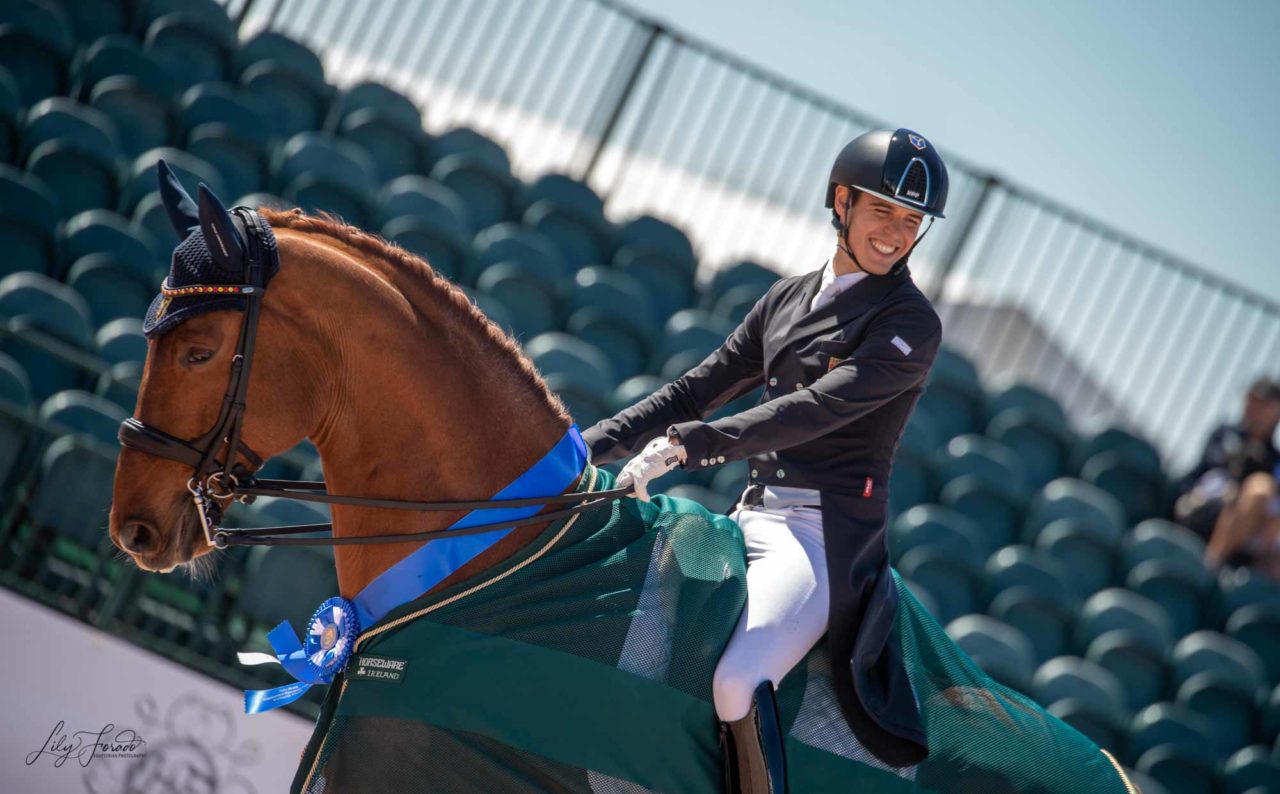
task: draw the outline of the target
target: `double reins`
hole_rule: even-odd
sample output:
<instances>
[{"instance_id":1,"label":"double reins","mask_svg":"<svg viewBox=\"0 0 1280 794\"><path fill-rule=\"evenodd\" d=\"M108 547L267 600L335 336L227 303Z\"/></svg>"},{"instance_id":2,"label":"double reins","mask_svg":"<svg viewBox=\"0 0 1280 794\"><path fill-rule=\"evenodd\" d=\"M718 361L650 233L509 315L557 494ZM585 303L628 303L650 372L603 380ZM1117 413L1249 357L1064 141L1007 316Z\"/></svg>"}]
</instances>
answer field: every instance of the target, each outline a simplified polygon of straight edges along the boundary
<instances>
[{"instance_id":1,"label":"double reins","mask_svg":"<svg viewBox=\"0 0 1280 794\"><path fill-rule=\"evenodd\" d=\"M189 442L150 426L133 416L125 419L117 434L123 447L192 466L194 473L187 484L209 546L223 549L233 546L290 545L353 545L423 541L478 534L500 529L559 520L632 493L633 486L590 493L570 493L526 498L450 501L414 501L329 494L323 481L301 481L254 478L266 461L242 442L241 435L254 348L265 287L263 218L251 209L239 207L231 211L245 227L245 283L237 285L199 285L177 288L165 283L161 292L168 298L205 294L240 294L248 301L231 364L228 387L213 427ZM334 537L332 523L252 528L219 528L222 511L218 500L233 499L247 504L259 496L361 507L429 512L468 511L568 504L567 508L479 525L399 534ZM329 531L330 537L296 537L292 536ZM220 462L217 453L225 447L225 455Z\"/></svg>"}]
</instances>

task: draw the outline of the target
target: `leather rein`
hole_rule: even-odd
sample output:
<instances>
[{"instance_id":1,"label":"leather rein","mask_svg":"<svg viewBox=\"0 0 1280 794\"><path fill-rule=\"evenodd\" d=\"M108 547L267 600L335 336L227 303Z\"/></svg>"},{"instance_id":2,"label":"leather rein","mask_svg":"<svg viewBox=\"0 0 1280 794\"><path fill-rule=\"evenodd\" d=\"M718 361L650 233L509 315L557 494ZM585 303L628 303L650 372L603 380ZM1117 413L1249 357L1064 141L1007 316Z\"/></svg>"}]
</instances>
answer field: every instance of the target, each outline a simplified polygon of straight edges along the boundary
<instances>
[{"instance_id":1,"label":"leather rein","mask_svg":"<svg viewBox=\"0 0 1280 794\"><path fill-rule=\"evenodd\" d=\"M324 481L301 481L254 478L266 461L241 440L251 365L265 287L263 255L267 253L262 241L264 221L256 211L238 206L230 212L244 225L246 242L244 283L237 285L210 285L208 289L241 294L248 301L232 361L228 385L217 418L209 431L187 442L129 416L121 425L117 436L124 447L191 466L194 472L187 484L209 546L223 549L233 546L284 545L353 545L423 541L476 534L565 518L633 492L632 486L587 494L575 493L501 500L415 501L328 494ZM570 507L481 525L410 533L344 537L332 537L333 523L253 528L224 528L217 526L223 515L220 500L234 499L248 505L258 496L372 508L435 512L462 511L566 504ZM200 292L205 286L171 288L167 279L161 293L169 297ZM295 535L328 531L330 537L290 537ZM217 453L226 450L220 461Z\"/></svg>"}]
</instances>

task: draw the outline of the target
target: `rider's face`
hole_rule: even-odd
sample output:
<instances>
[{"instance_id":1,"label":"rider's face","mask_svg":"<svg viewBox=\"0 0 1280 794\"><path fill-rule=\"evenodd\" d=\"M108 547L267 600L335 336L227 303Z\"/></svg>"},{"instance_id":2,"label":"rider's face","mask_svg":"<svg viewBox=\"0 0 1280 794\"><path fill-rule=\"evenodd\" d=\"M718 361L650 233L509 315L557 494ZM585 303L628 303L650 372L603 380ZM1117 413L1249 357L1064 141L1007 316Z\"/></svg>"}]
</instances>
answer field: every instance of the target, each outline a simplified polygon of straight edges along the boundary
<instances>
[{"instance_id":1,"label":"rider's face","mask_svg":"<svg viewBox=\"0 0 1280 794\"><path fill-rule=\"evenodd\" d=\"M849 231L847 242L865 271L878 275L885 274L911 248L924 217L922 213L884 201L873 195L854 190L850 198L855 199L846 220ZM837 207L844 208L839 191L851 191L842 186L837 188Z\"/></svg>"}]
</instances>

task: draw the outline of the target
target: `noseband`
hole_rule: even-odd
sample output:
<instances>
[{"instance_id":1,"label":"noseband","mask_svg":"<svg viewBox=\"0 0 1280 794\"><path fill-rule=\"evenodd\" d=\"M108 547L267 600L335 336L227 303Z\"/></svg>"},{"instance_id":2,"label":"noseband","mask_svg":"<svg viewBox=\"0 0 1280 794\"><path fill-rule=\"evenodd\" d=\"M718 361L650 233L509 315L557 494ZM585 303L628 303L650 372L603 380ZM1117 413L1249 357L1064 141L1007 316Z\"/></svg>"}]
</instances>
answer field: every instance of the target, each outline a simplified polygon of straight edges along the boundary
<instances>
[{"instance_id":1,"label":"noseband","mask_svg":"<svg viewBox=\"0 0 1280 794\"><path fill-rule=\"evenodd\" d=\"M547 522L570 516L632 492L631 487L586 494L572 493L516 499L430 502L382 499L328 494L324 482L257 479L254 475L266 461L240 439L254 349L265 288L265 256L275 256L265 243L267 224L255 210L239 207L230 211L245 230L245 266L243 283L173 287L167 278L161 289L166 298L200 295L240 295L246 298L245 316L241 324L227 388L216 420L207 432L188 442L129 416L121 425L117 435L123 447L190 466L194 472L187 485L209 546L218 548L258 545L340 545L407 542L477 534L521 525ZM567 504L568 508L483 525L400 534L347 537L280 537L305 533L332 532L332 523L230 530L217 526L223 514L219 500L233 499L248 504L258 496L374 508L445 512Z\"/></svg>"}]
</instances>

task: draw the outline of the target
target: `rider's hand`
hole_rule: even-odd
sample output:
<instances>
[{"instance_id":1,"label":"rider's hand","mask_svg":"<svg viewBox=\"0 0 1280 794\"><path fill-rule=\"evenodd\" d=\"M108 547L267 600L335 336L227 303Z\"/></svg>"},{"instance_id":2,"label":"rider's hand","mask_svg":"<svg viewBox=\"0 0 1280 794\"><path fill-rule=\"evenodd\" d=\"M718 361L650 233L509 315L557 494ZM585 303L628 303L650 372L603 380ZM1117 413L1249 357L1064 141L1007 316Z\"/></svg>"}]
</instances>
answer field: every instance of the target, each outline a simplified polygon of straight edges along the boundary
<instances>
[{"instance_id":1,"label":"rider's hand","mask_svg":"<svg viewBox=\"0 0 1280 794\"><path fill-rule=\"evenodd\" d=\"M650 442L641 453L633 458L625 465L616 481L617 487L624 488L634 484L634 496L644 501L649 501L647 486L650 481L668 472L686 459L687 453L684 447L664 437L659 437Z\"/></svg>"}]
</instances>

